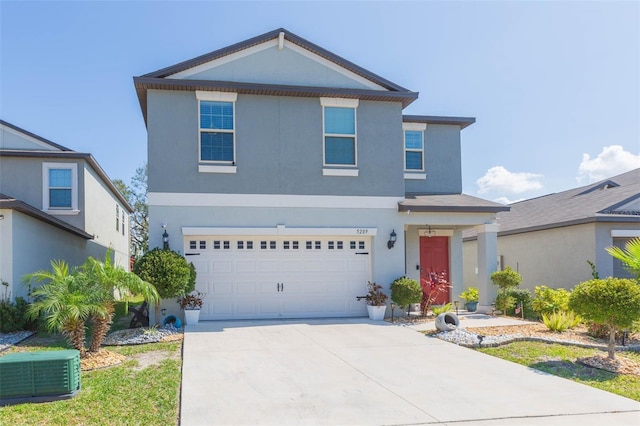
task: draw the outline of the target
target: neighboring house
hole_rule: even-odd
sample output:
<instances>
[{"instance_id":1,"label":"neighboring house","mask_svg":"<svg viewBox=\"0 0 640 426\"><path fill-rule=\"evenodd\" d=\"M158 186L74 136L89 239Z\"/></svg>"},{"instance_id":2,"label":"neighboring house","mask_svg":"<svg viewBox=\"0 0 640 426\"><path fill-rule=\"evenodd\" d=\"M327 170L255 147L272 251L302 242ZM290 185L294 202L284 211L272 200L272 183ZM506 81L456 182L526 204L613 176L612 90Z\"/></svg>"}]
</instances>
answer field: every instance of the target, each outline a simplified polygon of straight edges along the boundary
<instances>
[{"instance_id":1,"label":"neighboring house","mask_svg":"<svg viewBox=\"0 0 640 426\"><path fill-rule=\"evenodd\" d=\"M622 266L621 262L609 255L604 248L614 245L622 248L629 239L640 236L640 168L623 174L578 188L511 204L511 211L497 214L500 231L498 235L498 250L500 262L503 267L509 266L523 276L522 288L534 289L538 285L569 289L581 282L592 278L592 271L587 261L594 262L600 277L632 277ZM465 233L464 246L464 281L475 279L475 268L476 236Z\"/></svg>"},{"instance_id":2,"label":"neighboring house","mask_svg":"<svg viewBox=\"0 0 640 426\"><path fill-rule=\"evenodd\" d=\"M129 270L129 214L133 211L93 157L89 154L76 152L1 120L0 121L0 279L8 283L12 298L27 296L27 288L21 284L24 275L42 269L49 269L51 259L65 260L72 266L80 265L89 256L103 258L108 248L113 247L116 262Z\"/></svg>"},{"instance_id":3,"label":"neighboring house","mask_svg":"<svg viewBox=\"0 0 640 426\"><path fill-rule=\"evenodd\" d=\"M462 289L462 230L477 226L485 243L478 256L485 267L478 281L484 286L495 267L496 213L509 209L503 205L462 194L460 132L476 120L471 118L405 115L401 111L418 98L418 94L376 75L282 28L134 79L148 134L148 187L151 247L162 245L163 226L169 236L170 247L185 254L197 268L197 288L206 294L201 319L283 318L365 316L365 304L355 298L366 294L366 282L373 279L386 289L393 280L405 274L417 279L429 272L445 272L454 286L440 301L453 300ZM170 313L176 306L165 304Z\"/></svg>"}]
</instances>

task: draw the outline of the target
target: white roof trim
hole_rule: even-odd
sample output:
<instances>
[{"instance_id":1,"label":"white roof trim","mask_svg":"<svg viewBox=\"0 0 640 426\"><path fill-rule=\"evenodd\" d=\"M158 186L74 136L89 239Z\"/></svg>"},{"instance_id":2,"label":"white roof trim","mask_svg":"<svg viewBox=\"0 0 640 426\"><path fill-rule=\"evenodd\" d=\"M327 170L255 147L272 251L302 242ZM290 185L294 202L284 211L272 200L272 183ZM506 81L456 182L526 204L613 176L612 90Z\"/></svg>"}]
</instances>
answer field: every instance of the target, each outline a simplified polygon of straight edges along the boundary
<instances>
[{"instance_id":1,"label":"white roof trim","mask_svg":"<svg viewBox=\"0 0 640 426\"><path fill-rule=\"evenodd\" d=\"M302 228L290 228L280 225L276 227L185 227L181 228L183 236L286 236L345 236L372 237L377 235L377 228Z\"/></svg>"},{"instance_id":2,"label":"white roof trim","mask_svg":"<svg viewBox=\"0 0 640 426\"><path fill-rule=\"evenodd\" d=\"M280 48L280 37L278 37L219 58L167 76L168 79L184 79L193 75L207 71L220 66L251 55L268 49L274 47L281 51L284 48L288 48L297 53L347 77L354 81L374 90L388 91L389 90L343 67L289 41L285 39L283 48Z\"/></svg>"},{"instance_id":3,"label":"white roof trim","mask_svg":"<svg viewBox=\"0 0 640 426\"><path fill-rule=\"evenodd\" d=\"M633 238L640 237L640 230L611 230L611 237L614 238Z\"/></svg>"}]
</instances>

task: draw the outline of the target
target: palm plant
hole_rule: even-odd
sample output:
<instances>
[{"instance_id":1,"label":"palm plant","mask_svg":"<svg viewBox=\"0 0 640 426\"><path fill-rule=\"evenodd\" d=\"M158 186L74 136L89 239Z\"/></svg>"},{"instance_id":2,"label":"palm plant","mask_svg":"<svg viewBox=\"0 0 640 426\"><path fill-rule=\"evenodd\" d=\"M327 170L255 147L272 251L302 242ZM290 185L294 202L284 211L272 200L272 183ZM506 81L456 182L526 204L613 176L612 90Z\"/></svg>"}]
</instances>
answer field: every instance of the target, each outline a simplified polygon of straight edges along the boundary
<instances>
[{"instance_id":1,"label":"palm plant","mask_svg":"<svg viewBox=\"0 0 640 426\"><path fill-rule=\"evenodd\" d=\"M103 262L92 257L88 258L78 271L81 278L101 288L103 311L94 313L90 318L92 325L92 337L89 351L94 353L98 351L111 326L115 310L116 296L129 295L143 296L146 301L153 303L159 300L159 296L154 286L144 281L136 275L115 264L112 260L112 250L108 249Z\"/></svg>"},{"instance_id":2,"label":"palm plant","mask_svg":"<svg viewBox=\"0 0 640 426\"><path fill-rule=\"evenodd\" d=\"M614 246L607 247L606 249L609 254L622 262L627 269L636 275L636 279L640 281L640 238L635 238L628 241L625 245L624 250L618 247Z\"/></svg>"},{"instance_id":3,"label":"palm plant","mask_svg":"<svg viewBox=\"0 0 640 426\"><path fill-rule=\"evenodd\" d=\"M25 276L25 283L29 285L33 282L44 283L31 291L30 296L34 298L34 302L27 308L27 315L33 319L43 315L48 332L59 332L67 338L72 346L80 352L81 356L85 355L85 346L86 322L89 317L97 315L105 315L106 311L102 302L104 295L102 289L76 275L70 273L68 264L63 261L51 260L51 271L41 270Z\"/></svg>"}]
</instances>

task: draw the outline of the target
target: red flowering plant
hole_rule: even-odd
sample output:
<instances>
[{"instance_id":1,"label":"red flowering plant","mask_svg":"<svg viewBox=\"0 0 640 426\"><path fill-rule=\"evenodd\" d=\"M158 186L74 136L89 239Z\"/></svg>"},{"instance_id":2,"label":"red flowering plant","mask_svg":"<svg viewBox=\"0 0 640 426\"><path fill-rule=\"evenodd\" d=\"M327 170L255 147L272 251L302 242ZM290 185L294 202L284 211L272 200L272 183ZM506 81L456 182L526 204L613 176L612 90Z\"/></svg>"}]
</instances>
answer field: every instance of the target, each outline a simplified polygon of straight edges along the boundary
<instances>
[{"instance_id":1,"label":"red flowering plant","mask_svg":"<svg viewBox=\"0 0 640 426\"><path fill-rule=\"evenodd\" d=\"M442 273L430 272L427 278L421 280L422 293L421 310L423 316L426 316L431 306L437 299L440 294L447 291L451 286L447 278L447 273L444 271L440 272Z\"/></svg>"},{"instance_id":2,"label":"red flowering plant","mask_svg":"<svg viewBox=\"0 0 640 426\"><path fill-rule=\"evenodd\" d=\"M198 310L202 307L205 294L197 290L194 291L194 292L184 295L178 298L177 301L181 309L188 310Z\"/></svg>"}]
</instances>

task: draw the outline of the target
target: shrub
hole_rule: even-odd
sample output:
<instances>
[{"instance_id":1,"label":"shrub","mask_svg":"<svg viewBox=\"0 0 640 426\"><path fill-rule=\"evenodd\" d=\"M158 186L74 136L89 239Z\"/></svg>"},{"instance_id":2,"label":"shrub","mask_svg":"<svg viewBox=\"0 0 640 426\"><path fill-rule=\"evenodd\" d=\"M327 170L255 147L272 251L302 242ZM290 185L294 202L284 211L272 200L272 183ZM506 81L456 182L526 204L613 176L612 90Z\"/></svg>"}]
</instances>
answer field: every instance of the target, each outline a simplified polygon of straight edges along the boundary
<instances>
[{"instance_id":1,"label":"shrub","mask_svg":"<svg viewBox=\"0 0 640 426\"><path fill-rule=\"evenodd\" d=\"M502 290L518 286L522 280L521 275L507 266L504 270L492 273L490 277L493 283L498 286Z\"/></svg>"},{"instance_id":2,"label":"shrub","mask_svg":"<svg viewBox=\"0 0 640 426\"><path fill-rule=\"evenodd\" d=\"M571 311L560 311L547 314L542 314L542 320L545 325L549 330L557 332L561 332L575 327L581 322L581 318L577 315Z\"/></svg>"},{"instance_id":3,"label":"shrub","mask_svg":"<svg viewBox=\"0 0 640 426\"><path fill-rule=\"evenodd\" d=\"M507 291L508 295L514 298L515 302L515 305L507 310L507 315L518 316L523 316L526 318L537 318L537 316L532 308L533 297L528 289L512 288ZM516 311L516 309L521 306L524 312Z\"/></svg>"},{"instance_id":4,"label":"shrub","mask_svg":"<svg viewBox=\"0 0 640 426\"><path fill-rule=\"evenodd\" d=\"M458 296L463 299L467 302L478 302L479 300L479 289L475 287L470 287L464 291Z\"/></svg>"},{"instance_id":5,"label":"shrub","mask_svg":"<svg viewBox=\"0 0 640 426\"><path fill-rule=\"evenodd\" d=\"M502 312L503 315L506 315L508 311L514 309L516 304L516 299L507 292L502 291L497 294L495 305L497 309Z\"/></svg>"},{"instance_id":6,"label":"shrub","mask_svg":"<svg viewBox=\"0 0 640 426\"><path fill-rule=\"evenodd\" d=\"M634 322L640 318L640 285L635 281L627 279L609 278L605 279L595 279L581 283L572 291L569 300L569 307L588 321L604 325L608 328L609 333L608 356L613 359L615 355L615 335L616 329L624 329L632 327Z\"/></svg>"},{"instance_id":7,"label":"shrub","mask_svg":"<svg viewBox=\"0 0 640 426\"><path fill-rule=\"evenodd\" d=\"M557 312L566 312L570 310L568 306L570 293L563 288L557 289L550 288L544 285L535 287L535 297L532 304L532 309L540 315L548 315Z\"/></svg>"},{"instance_id":8,"label":"shrub","mask_svg":"<svg viewBox=\"0 0 640 426\"><path fill-rule=\"evenodd\" d=\"M14 303L9 300L4 298L0 299L0 332L6 333L23 330L27 328L31 328L34 326L28 320L25 315L28 305L28 303L21 297L17 297Z\"/></svg>"},{"instance_id":9,"label":"shrub","mask_svg":"<svg viewBox=\"0 0 640 426\"><path fill-rule=\"evenodd\" d=\"M432 306L431 309L434 315L437 316L443 313L450 312L452 311L452 306L451 302L441 306Z\"/></svg>"},{"instance_id":10,"label":"shrub","mask_svg":"<svg viewBox=\"0 0 640 426\"><path fill-rule=\"evenodd\" d=\"M411 304L418 303L422 300L422 289L417 280L411 279L405 276L394 280L390 287L391 289L391 300L403 309Z\"/></svg>"},{"instance_id":11,"label":"shrub","mask_svg":"<svg viewBox=\"0 0 640 426\"><path fill-rule=\"evenodd\" d=\"M142 256L134 265L134 273L140 277L141 279L154 285L161 299L174 298L192 292L195 288L196 273L193 265L187 262L185 258L176 252L169 250L155 248ZM159 300L156 304L156 322L159 318Z\"/></svg>"}]
</instances>

